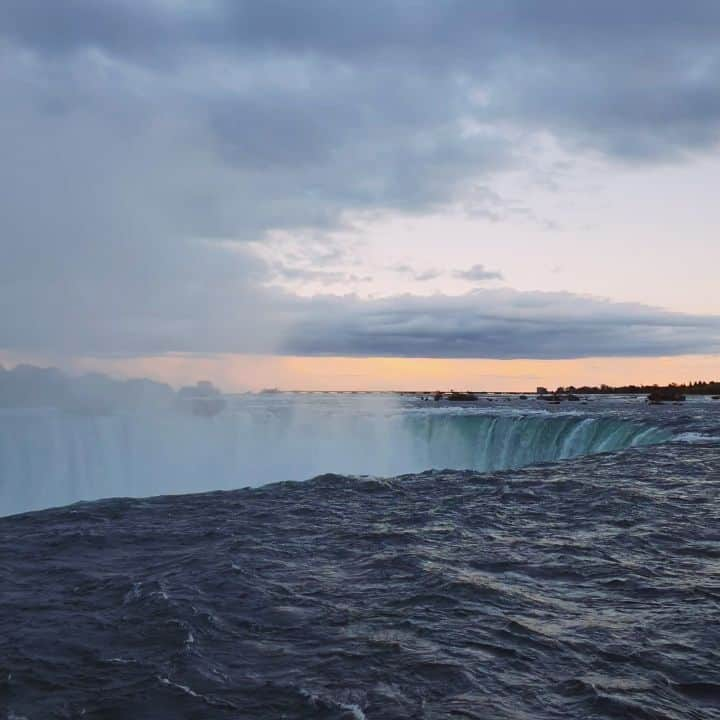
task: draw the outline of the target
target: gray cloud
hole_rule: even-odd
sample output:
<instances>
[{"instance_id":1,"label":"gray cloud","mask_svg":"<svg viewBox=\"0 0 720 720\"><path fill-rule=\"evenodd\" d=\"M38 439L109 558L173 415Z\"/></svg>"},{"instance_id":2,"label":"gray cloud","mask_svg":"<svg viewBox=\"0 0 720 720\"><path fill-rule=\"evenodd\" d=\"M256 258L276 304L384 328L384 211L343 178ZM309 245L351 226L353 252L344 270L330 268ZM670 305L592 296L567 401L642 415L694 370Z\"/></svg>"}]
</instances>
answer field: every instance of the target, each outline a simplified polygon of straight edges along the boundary
<instances>
[{"instance_id":1,"label":"gray cloud","mask_svg":"<svg viewBox=\"0 0 720 720\"><path fill-rule=\"evenodd\" d=\"M476 209L500 220L507 210L490 186L495 173L525 162L523 137L547 134L566 147L595 150L626 162L674 161L715 145L720 127L720 7L715 1L678 3L667 0L568 2L377 0L361 4L269 0L265 2L72 1L7 0L0 5L0 103L0 347L71 352L145 353L189 349L201 351L306 348L313 353L339 349L361 354L411 346L428 353L516 353L535 344L545 353L567 353L569 341L606 353L678 352L715 345L704 320L647 311L659 322L633 340L620 313L600 327L588 317L585 331L562 313L549 325L532 321L535 304L527 304L528 319L483 320L480 343L472 302L437 298L440 315L433 315L423 299L335 302L352 332L315 317L313 308L325 307L264 286L275 271L242 246L244 241L262 241L267 231L322 232L342 224L348 212L428 212L456 199L470 184L485 188ZM437 331L393 336L377 315L411 318L416 329L432 316ZM503 297L520 313L528 295ZM454 326L453 342L442 340ZM378 332L362 331L361 320ZM321 328L334 336L322 341Z\"/></svg>"},{"instance_id":2,"label":"gray cloud","mask_svg":"<svg viewBox=\"0 0 720 720\"><path fill-rule=\"evenodd\" d=\"M389 268L393 271L408 277L417 282L425 282L433 280L443 276L443 272L439 270L435 269L418 270L406 264L399 264Z\"/></svg>"},{"instance_id":3,"label":"gray cloud","mask_svg":"<svg viewBox=\"0 0 720 720\"><path fill-rule=\"evenodd\" d=\"M281 263L275 263L271 269L272 276L289 281L315 282L326 285L341 283L371 282L372 278L366 275L361 276L353 273L347 273L342 271L324 270L308 267L287 266Z\"/></svg>"},{"instance_id":4,"label":"gray cloud","mask_svg":"<svg viewBox=\"0 0 720 720\"><path fill-rule=\"evenodd\" d=\"M480 358L565 358L599 356L644 356L718 352L720 348L720 317L697 316L670 312L638 304L620 303L568 293L522 292L506 289L476 291L460 296L433 295L426 297L407 295L368 301L349 296L344 298L318 297L296 308L298 313L283 349L285 353L315 355Z\"/></svg>"},{"instance_id":5,"label":"gray cloud","mask_svg":"<svg viewBox=\"0 0 720 720\"><path fill-rule=\"evenodd\" d=\"M204 268L198 277L212 276L219 283L211 289L194 287L192 273L182 276L183 286L174 293L161 292L151 307L129 296L113 307L101 303L93 315L87 309L97 298L83 298L70 294L67 303L55 307L44 303L25 309L24 317L32 320L7 326L9 344L45 353L64 349L91 355L126 355L175 352L274 353L290 355L326 356L331 355L472 358L566 358L600 356L646 356L720 352L720 317L675 313L639 304L621 303L569 293L523 292L505 288L476 290L460 296L437 294L426 296L404 295L366 300L353 295L302 297L274 288L261 288L251 283L248 295L239 294L233 284L222 284L223 273L215 269L214 274ZM214 258L226 271L228 277L233 277L232 256ZM168 322L165 304L176 304L181 307L173 323ZM83 323L74 322L80 312Z\"/></svg>"},{"instance_id":6,"label":"gray cloud","mask_svg":"<svg viewBox=\"0 0 720 720\"><path fill-rule=\"evenodd\" d=\"M492 280L499 280L503 279L503 275L498 271L487 270L483 264L476 264L466 270L458 270L454 272L455 277L472 282L482 282Z\"/></svg>"}]
</instances>

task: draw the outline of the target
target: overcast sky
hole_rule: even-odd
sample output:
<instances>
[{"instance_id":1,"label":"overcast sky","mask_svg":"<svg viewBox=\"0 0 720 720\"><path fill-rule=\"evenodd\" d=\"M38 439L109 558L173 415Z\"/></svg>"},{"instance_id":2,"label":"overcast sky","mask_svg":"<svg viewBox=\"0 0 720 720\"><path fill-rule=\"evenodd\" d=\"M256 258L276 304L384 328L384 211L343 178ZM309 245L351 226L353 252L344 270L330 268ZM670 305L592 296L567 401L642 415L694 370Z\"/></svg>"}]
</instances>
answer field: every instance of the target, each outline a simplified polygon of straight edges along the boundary
<instances>
[{"instance_id":1,"label":"overcast sky","mask_svg":"<svg viewBox=\"0 0 720 720\"><path fill-rule=\"evenodd\" d=\"M714 0L491 1L386 0L382 2L190 0L3 0L0 17L0 350L37 357L156 357L180 353L372 357L511 358L649 357L720 353L720 206L716 200L720 179L720 4Z\"/></svg>"}]
</instances>

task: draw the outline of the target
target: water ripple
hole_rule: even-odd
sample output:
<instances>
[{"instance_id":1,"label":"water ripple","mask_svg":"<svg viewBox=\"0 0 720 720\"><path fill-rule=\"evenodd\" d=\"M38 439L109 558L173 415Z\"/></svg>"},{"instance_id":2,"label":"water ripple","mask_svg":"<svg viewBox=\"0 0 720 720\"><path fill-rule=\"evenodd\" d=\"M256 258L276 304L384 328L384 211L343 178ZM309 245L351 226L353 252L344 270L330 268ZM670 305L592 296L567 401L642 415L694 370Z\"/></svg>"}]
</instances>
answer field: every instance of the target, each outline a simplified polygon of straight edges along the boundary
<instances>
[{"instance_id":1,"label":"water ripple","mask_svg":"<svg viewBox=\"0 0 720 720\"><path fill-rule=\"evenodd\" d=\"M8 718L317 718L353 720L389 718L584 718L703 719L720 717L720 445L696 440L490 475L444 470L387 479L326 475L304 483L282 483L258 489L138 500L116 499L0 519L0 706Z\"/></svg>"}]
</instances>

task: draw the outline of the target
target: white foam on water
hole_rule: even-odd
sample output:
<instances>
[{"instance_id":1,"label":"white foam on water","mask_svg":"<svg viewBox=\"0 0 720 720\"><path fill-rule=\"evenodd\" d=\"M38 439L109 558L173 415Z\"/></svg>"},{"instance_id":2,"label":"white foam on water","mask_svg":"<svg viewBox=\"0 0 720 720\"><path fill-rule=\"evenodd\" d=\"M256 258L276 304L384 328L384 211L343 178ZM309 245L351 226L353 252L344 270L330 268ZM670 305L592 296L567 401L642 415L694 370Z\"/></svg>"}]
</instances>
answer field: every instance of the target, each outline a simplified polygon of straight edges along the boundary
<instances>
[{"instance_id":1,"label":"white foam on water","mask_svg":"<svg viewBox=\"0 0 720 720\"><path fill-rule=\"evenodd\" d=\"M691 443L702 443L716 441L720 440L720 436L716 436L695 432L684 432L674 436L673 440L681 442Z\"/></svg>"},{"instance_id":2,"label":"white foam on water","mask_svg":"<svg viewBox=\"0 0 720 720\"><path fill-rule=\"evenodd\" d=\"M355 720L367 720L366 716L362 710L358 705L354 704L349 704L339 703L338 705L343 709L348 710L352 715Z\"/></svg>"},{"instance_id":3,"label":"white foam on water","mask_svg":"<svg viewBox=\"0 0 720 720\"><path fill-rule=\"evenodd\" d=\"M185 693L193 697L198 698L202 698L202 696L195 692L189 687L172 681L164 677L158 676L157 678L159 682L164 685L170 686L180 690Z\"/></svg>"}]
</instances>

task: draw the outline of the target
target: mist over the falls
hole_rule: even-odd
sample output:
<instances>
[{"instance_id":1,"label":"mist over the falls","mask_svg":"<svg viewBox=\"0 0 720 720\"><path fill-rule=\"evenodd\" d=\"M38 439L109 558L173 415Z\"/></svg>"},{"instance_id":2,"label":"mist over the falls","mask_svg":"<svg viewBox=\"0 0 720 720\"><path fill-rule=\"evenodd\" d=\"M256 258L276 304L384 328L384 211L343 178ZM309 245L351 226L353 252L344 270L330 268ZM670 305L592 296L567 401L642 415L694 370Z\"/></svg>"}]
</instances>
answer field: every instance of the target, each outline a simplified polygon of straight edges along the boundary
<instances>
[{"instance_id":1,"label":"mist over the falls","mask_svg":"<svg viewBox=\"0 0 720 720\"><path fill-rule=\"evenodd\" d=\"M493 471L664 441L672 434L668 430L616 416L542 410L505 404L481 407L438 407L433 403L387 395L322 395L268 394L220 397L209 382L175 392L167 386L145 380L117 381L96 375L71 378L58 371L24 368L2 372L0 420L0 515L113 496L144 496L238 488L288 480L303 480L327 472L389 476L445 468Z\"/></svg>"}]
</instances>

